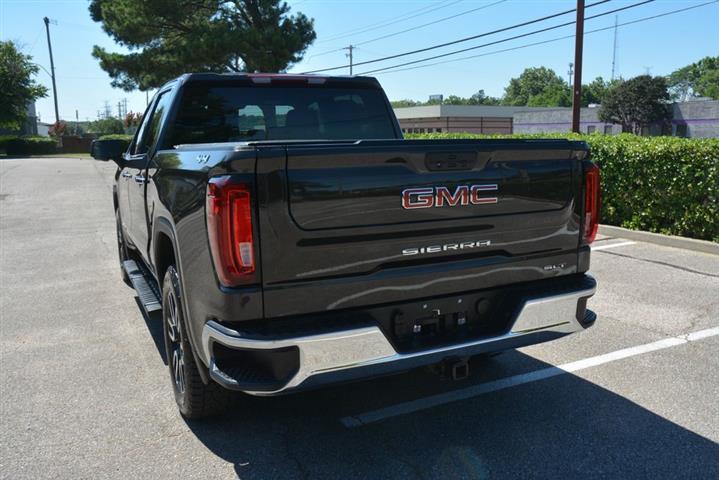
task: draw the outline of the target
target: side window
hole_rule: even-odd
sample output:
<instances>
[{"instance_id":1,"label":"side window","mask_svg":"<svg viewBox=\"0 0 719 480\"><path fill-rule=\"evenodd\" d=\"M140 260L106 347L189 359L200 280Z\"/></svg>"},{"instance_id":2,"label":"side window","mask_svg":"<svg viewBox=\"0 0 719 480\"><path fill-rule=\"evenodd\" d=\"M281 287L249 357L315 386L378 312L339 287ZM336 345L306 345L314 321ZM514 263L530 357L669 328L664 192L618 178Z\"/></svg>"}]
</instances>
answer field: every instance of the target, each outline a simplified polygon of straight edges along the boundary
<instances>
[{"instance_id":1,"label":"side window","mask_svg":"<svg viewBox=\"0 0 719 480\"><path fill-rule=\"evenodd\" d=\"M130 148L130 154L134 155L138 153L138 144L140 144L147 128L153 107L152 103L145 111L143 114L142 121L137 129Z\"/></svg>"},{"instance_id":2,"label":"side window","mask_svg":"<svg viewBox=\"0 0 719 480\"><path fill-rule=\"evenodd\" d=\"M160 94L151 115L145 117L141 126L138 132L137 141L133 153L138 154L147 153L157 140L162 120L168 111L171 105L171 96L169 90Z\"/></svg>"},{"instance_id":3,"label":"side window","mask_svg":"<svg viewBox=\"0 0 719 480\"><path fill-rule=\"evenodd\" d=\"M229 132L232 136L230 138L238 140L242 140L246 137L251 137L258 133L261 133L263 137L266 129L266 122L263 111L258 105L247 105L237 111L237 118L230 118L226 120L226 123L230 125L236 123L239 130L239 138L236 134L232 135L234 132Z\"/></svg>"},{"instance_id":4,"label":"side window","mask_svg":"<svg viewBox=\"0 0 719 480\"><path fill-rule=\"evenodd\" d=\"M286 127L287 125L286 118L287 120L287 115L290 111L294 110L294 106L280 105L275 105L275 127Z\"/></svg>"}]
</instances>

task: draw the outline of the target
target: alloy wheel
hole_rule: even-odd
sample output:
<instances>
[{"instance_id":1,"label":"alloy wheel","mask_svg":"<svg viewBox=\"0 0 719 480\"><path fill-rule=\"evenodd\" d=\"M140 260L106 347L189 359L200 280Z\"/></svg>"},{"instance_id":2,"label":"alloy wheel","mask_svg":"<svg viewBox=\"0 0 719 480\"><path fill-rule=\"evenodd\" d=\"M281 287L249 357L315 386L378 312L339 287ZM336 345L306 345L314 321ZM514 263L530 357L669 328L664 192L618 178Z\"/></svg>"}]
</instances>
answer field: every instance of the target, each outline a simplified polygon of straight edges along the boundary
<instances>
[{"instance_id":1,"label":"alloy wheel","mask_svg":"<svg viewBox=\"0 0 719 480\"><path fill-rule=\"evenodd\" d=\"M179 319L179 309L178 300L174 292L171 291L167 297L167 307L165 311L165 318L168 341L168 352L172 375L175 387L178 393L182 394L185 390L185 376L184 351L180 320Z\"/></svg>"}]
</instances>

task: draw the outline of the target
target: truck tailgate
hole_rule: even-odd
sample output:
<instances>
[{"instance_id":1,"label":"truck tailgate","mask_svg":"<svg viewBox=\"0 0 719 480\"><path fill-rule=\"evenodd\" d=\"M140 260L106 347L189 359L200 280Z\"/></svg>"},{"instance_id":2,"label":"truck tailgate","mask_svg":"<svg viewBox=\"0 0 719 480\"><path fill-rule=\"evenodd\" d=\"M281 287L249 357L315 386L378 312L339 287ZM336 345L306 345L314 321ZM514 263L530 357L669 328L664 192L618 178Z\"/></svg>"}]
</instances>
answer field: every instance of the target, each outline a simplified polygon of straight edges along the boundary
<instances>
[{"instance_id":1,"label":"truck tailgate","mask_svg":"<svg viewBox=\"0 0 719 480\"><path fill-rule=\"evenodd\" d=\"M410 300L544 278L576 272L579 237L580 160L587 155L584 143L561 140L439 140L435 141L368 141L259 147L257 164L262 268L266 317L273 317Z\"/></svg>"}]
</instances>

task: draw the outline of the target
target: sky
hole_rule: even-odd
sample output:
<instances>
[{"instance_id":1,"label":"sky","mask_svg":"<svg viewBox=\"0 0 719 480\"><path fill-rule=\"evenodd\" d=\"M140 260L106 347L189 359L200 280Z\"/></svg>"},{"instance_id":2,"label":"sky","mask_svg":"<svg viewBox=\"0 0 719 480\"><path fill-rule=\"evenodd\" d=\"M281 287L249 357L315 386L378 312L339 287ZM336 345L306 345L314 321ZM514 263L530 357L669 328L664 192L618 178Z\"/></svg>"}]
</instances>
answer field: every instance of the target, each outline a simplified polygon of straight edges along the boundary
<instances>
[{"instance_id":1,"label":"sky","mask_svg":"<svg viewBox=\"0 0 719 480\"><path fill-rule=\"evenodd\" d=\"M301 12L313 19L317 39L308 49L302 62L290 68L291 73L347 65L345 46L358 45L352 54L356 63L431 46L495 30L574 8L576 0L376 0L354 1L332 0L290 0L291 12ZM111 51L124 52L89 16L87 0L0 0L0 39L14 41L44 69L51 70L43 20L45 15L55 22L50 25L56 75L60 118L94 120L107 101L116 114L118 102L126 98L128 111L144 111L147 96L142 92L127 92L110 87L110 79L91 55L92 45L99 45ZM392 100L405 99L425 100L432 94L469 96L481 89L488 95L501 96L507 83L528 67L546 66L566 78L574 55L574 38L521 48L514 48L574 34L574 24L557 29L406 67L423 67L400 71L374 72ZM665 75L702 57L719 55L719 1L698 8L617 28L615 75L627 78L642 74ZM586 21L585 31L610 27L606 30L585 34L583 79L585 83L598 76L611 78L615 15L619 24L704 3L709 0L658 0L626 10ZM496 41L573 20L573 13L554 19L446 47L382 62L354 67L356 74ZM643 0L614 0L587 9L586 17L638 3ZM54 122L52 95L37 101L36 107L42 121ZM51 88L50 75L41 68L36 81ZM327 73L349 74L348 67ZM463 60L433 65L426 65L458 58ZM588 5L598 0L587 0Z\"/></svg>"}]
</instances>

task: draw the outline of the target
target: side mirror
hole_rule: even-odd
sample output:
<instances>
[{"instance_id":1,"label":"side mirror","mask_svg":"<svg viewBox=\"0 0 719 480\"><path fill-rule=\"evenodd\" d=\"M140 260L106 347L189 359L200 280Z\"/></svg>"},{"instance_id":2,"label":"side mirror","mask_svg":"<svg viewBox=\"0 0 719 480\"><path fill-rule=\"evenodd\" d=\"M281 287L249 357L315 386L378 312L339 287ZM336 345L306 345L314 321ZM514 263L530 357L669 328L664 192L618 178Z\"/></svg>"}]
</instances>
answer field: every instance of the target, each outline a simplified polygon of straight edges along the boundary
<instances>
[{"instance_id":1,"label":"side mirror","mask_svg":"<svg viewBox=\"0 0 719 480\"><path fill-rule=\"evenodd\" d=\"M122 162L123 155L127 149L128 145L128 142L124 140L114 139L107 139L105 140L94 140L91 145L91 155L94 159L102 161L112 160L118 163Z\"/></svg>"}]
</instances>

